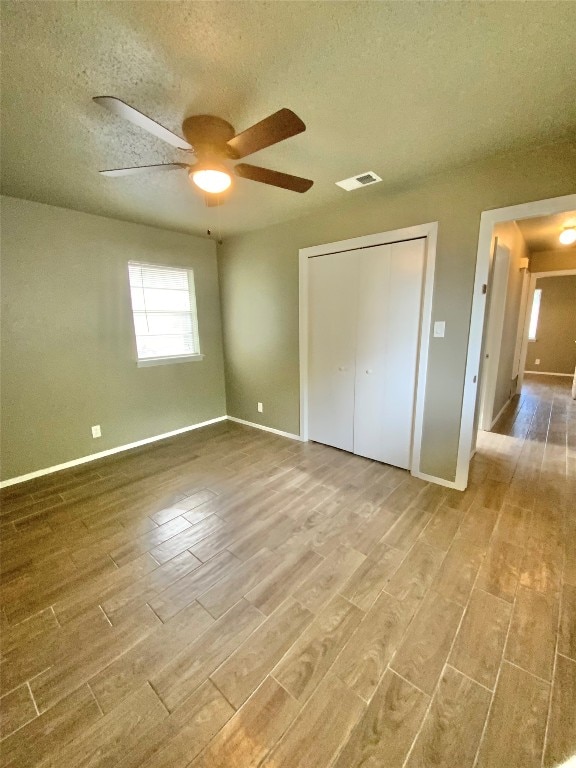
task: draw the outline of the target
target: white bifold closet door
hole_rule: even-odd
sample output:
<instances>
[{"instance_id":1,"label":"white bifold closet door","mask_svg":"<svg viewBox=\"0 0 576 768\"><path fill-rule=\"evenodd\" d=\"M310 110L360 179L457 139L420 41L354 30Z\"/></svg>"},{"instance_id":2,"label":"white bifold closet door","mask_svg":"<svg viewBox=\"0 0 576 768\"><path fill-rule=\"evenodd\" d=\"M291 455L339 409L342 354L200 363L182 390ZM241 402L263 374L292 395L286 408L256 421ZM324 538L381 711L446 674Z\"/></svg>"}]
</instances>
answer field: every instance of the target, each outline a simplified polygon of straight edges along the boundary
<instances>
[{"instance_id":1,"label":"white bifold closet door","mask_svg":"<svg viewBox=\"0 0 576 768\"><path fill-rule=\"evenodd\" d=\"M309 438L389 464L405 468L410 467L421 316L421 309L425 256L425 238L311 258L309 262Z\"/></svg>"},{"instance_id":2,"label":"white bifold closet door","mask_svg":"<svg viewBox=\"0 0 576 768\"><path fill-rule=\"evenodd\" d=\"M309 264L309 431L310 439L348 451L354 452L354 403L356 340L356 312L358 273L348 251L310 259Z\"/></svg>"}]
</instances>

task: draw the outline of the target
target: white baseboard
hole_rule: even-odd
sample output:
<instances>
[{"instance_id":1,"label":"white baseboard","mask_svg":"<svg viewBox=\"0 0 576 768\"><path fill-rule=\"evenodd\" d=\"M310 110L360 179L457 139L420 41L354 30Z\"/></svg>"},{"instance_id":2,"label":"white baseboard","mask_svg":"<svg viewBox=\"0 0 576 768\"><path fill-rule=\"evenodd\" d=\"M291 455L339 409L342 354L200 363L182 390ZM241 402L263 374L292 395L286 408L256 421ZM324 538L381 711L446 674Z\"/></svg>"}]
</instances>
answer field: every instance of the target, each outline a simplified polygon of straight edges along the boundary
<instances>
[{"instance_id":1,"label":"white baseboard","mask_svg":"<svg viewBox=\"0 0 576 768\"><path fill-rule=\"evenodd\" d=\"M435 476L431 476L424 473L418 471L412 470L411 475L420 479L439 485L457 490L462 491L466 490L466 486L461 486L455 481L449 481Z\"/></svg>"},{"instance_id":2,"label":"white baseboard","mask_svg":"<svg viewBox=\"0 0 576 768\"><path fill-rule=\"evenodd\" d=\"M299 441L303 439L298 435L282 431L259 424L234 417L228 416L228 420L269 432L280 436L285 437ZM421 479L446 487L462 491L466 489L466 487L462 487L456 482L447 480L415 471L411 471L412 475Z\"/></svg>"},{"instance_id":3,"label":"white baseboard","mask_svg":"<svg viewBox=\"0 0 576 768\"><path fill-rule=\"evenodd\" d=\"M228 420L269 432L284 437L302 442L302 438L298 435L286 432L234 417L228 416ZM445 480L437 477L428 475L420 472L411 471L412 475L421 479L446 487L462 491L467 488L460 486L457 482Z\"/></svg>"},{"instance_id":4,"label":"white baseboard","mask_svg":"<svg viewBox=\"0 0 576 768\"><path fill-rule=\"evenodd\" d=\"M491 429L493 428L511 402L512 401L512 397L509 398L509 399L500 410L497 415L496 415L492 421L491 425Z\"/></svg>"},{"instance_id":5,"label":"white baseboard","mask_svg":"<svg viewBox=\"0 0 576 768\"><path fill-rule=\"evenodd\" d=\"M174 436L196 429L227 420L268 432L280 436L302 442L301 436L230 416L222 416L210 420L192 425L104 451L86 456L57 465L39 470L0 482L0 488L4 488L36 478L89 462ZM447 487L459 490L466 490L455 482L413 471L412 475L427 481Z\"/></svg>"},{"instance_id":6,"label":"white baseboard","mask_svg":"<svg viewBox=\"0 0 576 768\"><path fill-rule=\"evenodd\" d=\"M256 423L251 422L238 418L230 416L225 417L231 421L255 428L278 435L280 436L299 441L302 441L301 437L295 434L279 430Z\"/></svg>"},{"instance_id":7,"label":"white baseboard","mask_svg":"<svg viewBox=\"0 0 576 768\"><path fill-rule=\"evenodd\" d=\"M42 469L0 482L0 488L11 486L20 483L49 474L86 463L118 453L181 434L193 430L219 422L227 420L228 416L223 416L199 423L141 440L89 455L47 468Z\"/></svg>"},{"instance_id":8,"label":"white baseboard","mask_svg":"<svg viewBox=\"0 0 576 768\"><path fill-rule=\"evenodd\" d=\"M540 371L526 370L525 373L532 374L551 376L562 377L566 377L573 378L574 374L572 373L562 373L548 372Z\"/></svg>"},{"instance_id":9,"label":"white baseboard","mask_svg":"<svg viewBox=\"0 0 576 768\"><path fill-rule=\"evenodd\" d=\"M228 420L269 432L284 437L302 442L302 438L298 435L286 432L234 417L228 416ZM450 481L440 478L415 471L411 471L411 475L430 482L446 487L462 491L466 489L454 481Z\"/></svg>"}]
</instances>

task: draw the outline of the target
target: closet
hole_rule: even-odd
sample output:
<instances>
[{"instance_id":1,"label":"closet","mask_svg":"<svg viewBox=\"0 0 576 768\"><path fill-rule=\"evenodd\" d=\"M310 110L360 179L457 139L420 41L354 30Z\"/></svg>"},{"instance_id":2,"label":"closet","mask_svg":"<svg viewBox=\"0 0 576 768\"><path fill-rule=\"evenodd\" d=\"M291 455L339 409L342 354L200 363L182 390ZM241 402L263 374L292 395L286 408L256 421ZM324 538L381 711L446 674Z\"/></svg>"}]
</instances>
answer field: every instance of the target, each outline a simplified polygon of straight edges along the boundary
<instances>
[{"instance_id":1,"label":"closet","mask_svg":"<svg viewBox=\"0 0 576 768\"><path fill-rule=\"evenodd\" d=\"M309 439L403 468L410 468L420 333L426 238L411 240L312 257L308 261L308 314L309 342L308 419Z\"/></svg>"}]
</instances>

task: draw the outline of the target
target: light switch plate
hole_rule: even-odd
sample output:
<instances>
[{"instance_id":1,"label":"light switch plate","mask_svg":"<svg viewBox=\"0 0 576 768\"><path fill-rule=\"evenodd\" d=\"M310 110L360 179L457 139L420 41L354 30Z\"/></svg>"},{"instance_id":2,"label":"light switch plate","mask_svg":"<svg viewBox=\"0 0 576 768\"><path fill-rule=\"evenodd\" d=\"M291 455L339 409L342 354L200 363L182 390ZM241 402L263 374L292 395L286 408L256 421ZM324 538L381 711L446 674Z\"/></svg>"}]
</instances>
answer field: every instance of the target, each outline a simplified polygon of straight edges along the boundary
<instances>
[{"instance_id":1,"label":"light switch plate","mask_svg":"<svg viewBox=\"0 0 576 768\"><path fill-rule=\"evenodd\" d=\"M435 321L434 324L434 337L441 338L445 337L445 325L446 325L445 321Z\"/></svg>"}]
</instances>

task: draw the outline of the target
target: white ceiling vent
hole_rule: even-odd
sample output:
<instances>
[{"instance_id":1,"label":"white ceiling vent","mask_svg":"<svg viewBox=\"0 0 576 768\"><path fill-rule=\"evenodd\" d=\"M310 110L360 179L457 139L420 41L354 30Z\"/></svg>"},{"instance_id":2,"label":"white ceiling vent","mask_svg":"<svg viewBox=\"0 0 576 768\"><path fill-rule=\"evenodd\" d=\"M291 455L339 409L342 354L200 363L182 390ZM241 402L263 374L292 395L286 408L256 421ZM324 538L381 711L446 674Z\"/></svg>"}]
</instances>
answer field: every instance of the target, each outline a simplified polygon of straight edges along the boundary
<instances>
[{"instance_id":1,"label":"white ceiling vent","mask_svg":"<svg viewBox=\"0 0 576 768\"><path fill-rule=\"evenodd\" d=\"M337 185L348 191L380 182L383 180L378 175L370 171L368 171L341 181L336 182Z\"/></svg>"}]
</instances>

